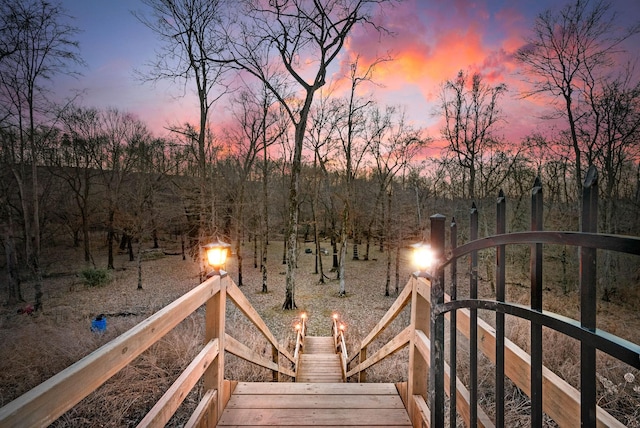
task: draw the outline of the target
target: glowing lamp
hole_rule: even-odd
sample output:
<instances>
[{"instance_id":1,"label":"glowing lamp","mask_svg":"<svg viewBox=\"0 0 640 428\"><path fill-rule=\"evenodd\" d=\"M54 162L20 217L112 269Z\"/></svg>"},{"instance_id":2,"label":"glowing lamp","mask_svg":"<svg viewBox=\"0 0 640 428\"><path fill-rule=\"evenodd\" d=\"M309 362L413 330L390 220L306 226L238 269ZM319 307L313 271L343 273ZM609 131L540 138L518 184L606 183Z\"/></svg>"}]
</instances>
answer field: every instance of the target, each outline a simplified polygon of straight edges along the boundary
<instances>
[{"instance_id":1,"label":"glowing lamp","mask_svg":"<svg viewBox=\"0 0 640 428\"><path fill-rule=\"evenodd\" d=\"M297 323L295 326L295 330L298 331L300 331L302 327L300 323Z\"/></svg>"},{"instance_id":2,"label":"glowing lamp","mask_svg":"<svg viewBox=\"0 0 640 428\"><path fill-rule=\"evenodd\" d=\"M337 320L339 316L338 315L337 313L334 313L332 316L333 319L336 320Z\"/></svg>"},{"instance_id":3,"label":"glowing lamp","mask_svg":"<svg viewBox=\"0 0 640 428\"><path fill-rule=\"evenodd\" d=\"M302 320L305 320L307 318L307 314L303 312L300 316Z\"/></svg>"},{"instance_id":4,"label":"glowing lamp","mask_svg":"<svg viewBox=\"0 0 640 428\"><path fill-rule=\"evenodd\" d=\"M207 256L207 260L209 264L214 270L215 272L219 272L226 260L230 246L230 244L222 241L217 238L214 242L208 244L203 247L205 250Z\"/></svg>"},{"instance_id":5,"label":"glowing lamp","mask_svg":"<svg viewBox=\"0 0 640 428\"><path fill-rule=\"evenodd\" d=\"M346 329L346 325L344 324L340 324L339 329L340 331L344 331Z\"/></svg>"},{"instance_id":6,"label":"glowing lamp","mask_svg":"<svg viewBox=\"0 0 640 428\"><path fill-rule=\"evenodd\" d=\"M412 245L413 249L413 260L419 271L423 273L427 273L435 261L435 256L431 246L423 241L419 243Z\"/></svg>"}]
</instances>

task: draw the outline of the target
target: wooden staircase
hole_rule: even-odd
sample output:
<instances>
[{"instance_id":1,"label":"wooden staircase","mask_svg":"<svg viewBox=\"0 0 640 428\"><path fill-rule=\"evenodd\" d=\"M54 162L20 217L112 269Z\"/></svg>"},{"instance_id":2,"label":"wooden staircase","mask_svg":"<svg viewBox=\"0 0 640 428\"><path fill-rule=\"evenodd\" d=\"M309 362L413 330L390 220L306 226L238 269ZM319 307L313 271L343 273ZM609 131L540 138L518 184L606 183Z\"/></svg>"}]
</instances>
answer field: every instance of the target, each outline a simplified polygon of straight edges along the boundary
<instances>
[{"instance_id":1,"label":"wooden staircase","mask_svg":"<svg viewBox=\"0 0 640 428\"><path fill-rule=\"evenodd\" d=\"M238 383L218 423L217 427L260 426L312 426L316 428L346 426L365 426L406 427L411 425L407 412L394 384L345 383L339 355L336 351L334 338L306 336L304 340L304 352L299 355L296 383Z\"/></svg>"},{"instance_id":2,"label":"wooden staircase","mask_svg":"<svg viewBox=\"0 0 640 428\"><path fill-rule=\"evenodd\" d=\"M344 381L340 360L340 356L336 352L333 337L321 337L307 336L304 340L303 352L300 356L296 380L298 382L321 383L338 383Z\"/></svg>"}]
</instances>

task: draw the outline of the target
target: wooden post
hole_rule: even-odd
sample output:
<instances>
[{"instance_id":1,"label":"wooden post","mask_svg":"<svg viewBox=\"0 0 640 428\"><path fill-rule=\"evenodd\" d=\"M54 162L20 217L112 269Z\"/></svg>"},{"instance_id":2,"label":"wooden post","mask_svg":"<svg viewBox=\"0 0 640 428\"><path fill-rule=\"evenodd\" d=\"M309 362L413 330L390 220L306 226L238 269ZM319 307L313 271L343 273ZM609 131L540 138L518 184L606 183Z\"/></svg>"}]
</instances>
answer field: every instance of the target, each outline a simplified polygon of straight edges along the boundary
<instances>
[{"instance_id":1,"label":"wooden post","mask_svg":"<svg viewBox=\"0 0 640 428\"><path fill-rule=\"evenodd\" d=\"M279 360L279 350L277 346L276 345L272 345L272 359L274 363L278 366L278 369L280 367ZM279 370L273 370L272 373L272 378L273 382L279 382L280 380L280 374Z\"/></svg>"},{"instance_id":2,"label":"wooden post","mask_svg":"<svg viewBox=\"0 0 640 428\"><path fill-rule=\"evenodd\" d=\"M361 348L359 356L359 364L361 364L366 360L367 356L367 347L365 346ZM366 370L361 370L358 374L358 382L362 383L366 382L367 377L366 374Z\"/></svg>"},{"instance_id":3,"label":"wooden post","mask_svg":"<svg viewBox=\"0 0 640 428\"><path fill-rule=\"evenodd\" d=\"M431 414L431 427L444 427L445 402L444 375L445 353L444 326L444 314L431 311L430 318L430 365L429 386L429 402ZM434 257L437 262L431 284L431 307L436 308L444 303L444 269L440 266L444 258L445 236L445 216L438 214L431 216L431 246L434 253Z\"/></svg>"},{"instance_id":4,"label":"wooden post","mask_svg":"<svg viewBox=\"0 0 640 428\"><path fill-rule=\"evenodd\" d=\"M596 327L596 296L597 252L595 248L580 247L580 319L582 328L594 331ZM581 341L580 387L581 391L581 427L596 427L596 352L593 345ZM598 183L598 176L596 168L592 166L588 169L584 182L582 196L581 232L597 233Z\"/></svg>"},{"instance_id":5,"label":"wooden post","mask_svg":"<svg viewBox=\"0 0 640 428\"><path fill-rule=\"evenodd\" d=\"M427 387L428 365L426 361L417 349L415 344L416 336L415 332L419 330L423 331L428 338L430 336L429 329L430 305L427 299L418 294L417 289L418 281L425 280L417 277L415 273L411 280L412 291L411 312L411 324L413 328L410 342L409 355L408 391L407 396L408 412L414 427L421 427L422 425L419 409L416 407L413 395L421 395L426 401L427 395Z\"/></svg>"},{"instance_id":6,"label":"wooden post","mask_svg":"<svg viewBox=\"0 0 640 428\"><path fill-rule=\"evenodd\" d=\"M222 272L218 277L214 279L220 281L220 291L209 299L206 304L205 333L205 344L212 339L218 339L219 350L218 355L204 373L204 391L217 390L217 396L213 413L214 418L208 418L209 428L215 427L221 415L224 404L224 396L223 392L224 374L225 336L226 291L228 281L230 280L226 272Z\"/></svg>"}]
</instances>

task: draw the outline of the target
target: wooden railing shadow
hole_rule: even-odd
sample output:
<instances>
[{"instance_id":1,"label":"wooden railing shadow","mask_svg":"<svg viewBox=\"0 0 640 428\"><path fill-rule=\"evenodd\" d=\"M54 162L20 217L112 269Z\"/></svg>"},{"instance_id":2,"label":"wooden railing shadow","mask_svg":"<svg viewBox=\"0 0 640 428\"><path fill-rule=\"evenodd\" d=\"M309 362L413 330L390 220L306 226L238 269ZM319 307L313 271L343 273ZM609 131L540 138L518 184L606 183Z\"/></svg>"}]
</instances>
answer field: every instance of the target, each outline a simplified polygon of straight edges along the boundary
<instances>
[{"instance_id":1,"label":"wooden railing shadow","mask_svg":"<svg viewBox=\"0 0 640 428\"><path fill-rule=\"evenodd\" d=\"M203 378L204 392L203 397L187 422L186 427L214 427L232 392L235 382L224 379L225 351L272 371L274 381L278 381L282 375L295 378L295 372L290 369L295 359L275 338L257 312L229 276L223 273L212 277L120 336L16 399L0 409L0 427L48 426L167 334L182 321L203 305L206 309L205 320L205 340L202 349L137 426L164 426L199 380ZM267 359L225 332L225 318L227 298L250 320L272 346L272 359Z\"/></svg>"},{"instance_id":2,"label":"wooden railing shadow","mask_svg":"<svg viewBox=\"0 0 640 428\"><path fill-rule=\"evenodd\" d=\"M596 328L596 249L602 249L640 256L640 238L636 237L597 234L597 173L592 167L587 174L584 187L581 232L542 231L542 187L538 179L534 184L531 203L531 231L506 234L505 196L501 191L497 201L496 235L478 239L478 213L474 203L470 215L470 242L457 247L457 228L455 220L451 221L450 246L445 251L445 217L437 214L431 217L431 245L439 262L430 273L416 273L381 320L365 338L351 360L350 365L359 357L357 364L346 373L348 377L357 376L360 382L367 380L365 370L409 345L408 381L398 386L414 426L444 426L446 408L445 395L449 396L449 426L456 426L459 417L468 426L505 426L504 387L506 376L531 399L531 426L541 427L544 412L561 426L625 426L596 404L596 350L601 351L636 369L640 369L640 346ZM542 279L542 244L579 246L580 321L542 310L543 283ZM542 365L543 326L579 341L581 350L580 361L580 391ZM529 244L531 249L530 266L531 289L530 306L505 301L505 246L511 244ZM478 404L478 352L484 354L495 367L495 420L490 419ZM495 249L495 299L478 299L478 251ZM504 321L507 314L528 321L531 329L531 356L506 338ZM369 357L368 350L372 343L411 302L411 318L408 326L392 339L382 345ZM468 339L469 347L469 379L467 387L456 375L457 345L459 333ZM468 257L469 295L462 299L457 290L457 265L459 260ZM479 318L478 309L494 311L496 328ZM445 344L445 320L449 323L449 344ZM449 270L450 280L445 283L445 268Z\"/></svg>"}]
</instances>

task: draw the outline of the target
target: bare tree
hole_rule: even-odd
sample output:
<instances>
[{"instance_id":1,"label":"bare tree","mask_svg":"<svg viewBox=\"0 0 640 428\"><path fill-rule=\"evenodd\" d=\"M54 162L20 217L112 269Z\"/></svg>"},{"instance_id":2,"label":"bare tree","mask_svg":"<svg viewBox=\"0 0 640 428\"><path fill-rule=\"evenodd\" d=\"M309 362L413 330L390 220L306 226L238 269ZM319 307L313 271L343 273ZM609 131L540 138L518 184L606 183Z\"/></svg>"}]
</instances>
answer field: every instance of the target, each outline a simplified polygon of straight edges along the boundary
<instances>
[{"instance_id":1,"label":"bare tree","mask_svg":"<svg viewBox=\"0 0 640 428\"><path fill-rule=\"evenodd\" d=\"M454 154L460 166L469 173L467 186L469 199L475 198L476 186L476 177L482 152L493 142L492 133L496 123L500 120L498 102L500 97L506 90L505 84L499 84L493 87L484 83L479 73L474 73L469 81L469 75L463 71L459 71L457 77L444 83L440 96L441 110L445 120L445 125L441 132L448 144L447 148Z\"/></svg>"},{"instance_id":2,"label":"bare tree","mask_svg":"<svg viewBox=\"0 0 640 428\"><path fill-rule=\"evenodd\" d=\"M382 207L383 217L383 223L385 227L385 238L387 242L387 266L385 292L385 296L389 296L389 289L391 270L391 238L393 234L390 216L392 208L391 203L393 196L393 182L409 165L411 160L426 143L427 139L423 135L423 130L410 125L406 119L405 112L397 107L388 107L383 113L377 107L372 113L367 128L371 131L370 138L369 151L372 156L375 165L373 172L378 185L376 191L374 208L370 220L367 235L366 257L368 257L369 247L369 238L380 206ZM387 210L384 209L385 202L383 198L387 194Z\"/></svg>"},{"instance_id":3,"label":"bare tree","mask_svg":"<svg viewBox=\"0 0 640 428\"><path fill-rule=\"evenodd\" d=\"M584 146L580 138L579 131L580 123L589 119L583 102L591 89L598 80L611 70L615 57L623 52L623 42L640 32L640 23L621 31L616 23L616 14L612 9L612 3L606 0L575 0L558 11L547 10L538 16L524 47L517 52L516 58L524 67L524 78L531 86L531 90L523 94L527 97L541 94L550 95L560 114L566 119L569 130L569 138L574 158L576 191L582 187L583 159Z\"/></svg>"},{"instance_id":4,"label":"bare tree","mask_svg":"<svg viewBox=\"0 0 640 428\"><path fill-rule=\"evenodd\" d=\"M207 221L205 216L207 203L207 148L210 111L213 105L227 91L222 84L223 70L220 63L209 61L208 58L218 56L224 47L217 36L223 23L223 13L226 0L179 0L175 1L155 0L141 0L150 10L147 14L140 12L134 13L138 20L154 32L164 44L156 54L156 59L149 64L149 70L143 74L144 78L152 81L167 80L183 84L185 88L190 84L194 84L199 103L199 125L192 130L196 132L198 171L200 181L199 239L204 239ZM178 126L171 126L172 130L184 135L186 130Z\"/></svg>"},{"instance_id":5,"label":"bare tree","mask_svg":"<svg viewBox=\"0 0 640 428\"><path fill-rule=\"evenodd\" d=\"M330 208L330 216L335 220L335 199L329 188L330 177L327 167L328 162L335 154L337 135L337 130L340 120L340 104L338 100L332 99L329 93L322 91L319 101L310 114L310 127L307 135L308 147L314 152L313 173L311 180L312 194L311 201L312 219L314 227L314 238L316 250L315 259L315 273L320 275L319 283L324 284L327 277L324 272L319 231L319 216L321 192L328 197L328 204ZM332 243L335 239L332 232Z\"/></svg>"},{"instance_id":6,"label":"bare tree","mask_svg":"<svg viewBox=\"0 0 640 428\"><path fill-rule=\"evenodd\" d=\"M80 217L80 229L82 233L84 256L85 263L95 264L92 256L89 231L91 203L93 195L93 187L97 172L96 156L101 142L104 137L100 123L100 112L94 108L86 108L76 107L67 109L62 118L64 134L59 147L57 161L50 170L52 174L62 178L65 182L72 195Z\"/></svg>"},{"instance_id":7,"label":"bare tree","mask_svg":"<svg viewBox=\"0 0 640 428\"><path fill-rule=\"evenodd\" d=\"M39 199L41 192L38 180L38 168L40 148L47 133L37 133L38 123L42 123L54 111L47 99L47 81L59 73L75 74L71 66L83 63L78 53L78 44L75 39L78 29L68 23L70 18L59 4L43 0L28 0L16 2L12 0L0 0L0 33L3 43L0 67L0 116L3 120L2 126L16 129L16 149L12 169L21 198L24 230L25 254L34 277L35 300L34 307L38 311L42 308L41 235L41 217ZM30 174L26 171L30 166Z\"/></svg>"},{"instance_id":8,"label":"bare tree","mask_svg":"<svg viewBox=\"0 0 640 428\"><path fill-rule=\"evenodd\" d=\"M112 108L110 108L102 112L100 119L101 131L103 135L103 144L98 148L97 163L106 194L107 230L108 259L107 269L114 269L114 242L116 230L116 214L120 204L125 180L129 178L129 173L134 170L139 153L134 149L141 140L148 138L149 134L145 124L131 114Z\"/></svg>"},{"instance_id":9,"label":"bare tree","mask_svg":"<svg viewBox=\"0 0 640 428\"><path fill-rule=\"evenodd\" d=\"M254 165L260 152L266 153L267 149L279 139L283 131L278 120L278 116L271 113L270 109L274 101L264 86L257 94L248 89L240 92L235 103L237 107L233 113L236 123L235 128L229 129L227 134L228 146L234 153L235 168L238 173L237 190L234 198L235 204L234 214L236 221L236 254L238 266L238 285L243 285L242 273L243 267L242 245L244 225L244 209L246 186L249 176L253 170ZM266 272L266 260L263 260L263 276ZM263 284L263 292L266 288L266 278ZM266 250L263 246L263 252L266 258Z\"/></svg>"},{"instance_id":10,"label":"bare tree","mask_svg":"<svg viewBox=\"0 0 640 428\"><path fill-rule=\"evenodd\" d=\"M248 0L244 10L245 18L240 21L238 31L227 38L231 44L231 55L223 61L252 75L265 83L288 113L295 128L294 156L291 171L291 183L289 189L289 224L287 234L287 250L286 291L283 309L296 309L294 296L299 206L299 189L303 143L306 133L307 121L315 93L325 84L329 65L333 63L341 51L348 36L356 24L370 22L369 15L372 6L385 0L360 0L349 2L338 0L327 0L310 2L302 0L286 0L266 3L255 0ZM288 98L283 93L280 84L286 75L301 91L299 100ZM284 73L272 73L273 67L280 67Z\"/></svg>"}]
</instances>

